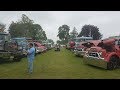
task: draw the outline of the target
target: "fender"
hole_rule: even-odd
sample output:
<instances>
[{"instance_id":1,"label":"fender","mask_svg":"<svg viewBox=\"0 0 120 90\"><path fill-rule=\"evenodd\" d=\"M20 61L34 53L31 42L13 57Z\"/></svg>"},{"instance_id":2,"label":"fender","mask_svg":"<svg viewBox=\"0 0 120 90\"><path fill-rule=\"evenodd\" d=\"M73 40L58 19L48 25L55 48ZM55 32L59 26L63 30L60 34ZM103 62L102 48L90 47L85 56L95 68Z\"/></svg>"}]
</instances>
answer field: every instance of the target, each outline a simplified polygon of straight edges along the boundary
<instances>
[{"instance_id":1,"label":"fender","mask_svg":"<svg viewBox=\"0 0 120 90\"><path fill-rule=\"evenodd\" d=\"M117 56L119 59L119 55L115 52L110 52L112 53L109 53L107 57L105 59L108 63L110 59L112 56Z\"/></svg>"}]
</instances>

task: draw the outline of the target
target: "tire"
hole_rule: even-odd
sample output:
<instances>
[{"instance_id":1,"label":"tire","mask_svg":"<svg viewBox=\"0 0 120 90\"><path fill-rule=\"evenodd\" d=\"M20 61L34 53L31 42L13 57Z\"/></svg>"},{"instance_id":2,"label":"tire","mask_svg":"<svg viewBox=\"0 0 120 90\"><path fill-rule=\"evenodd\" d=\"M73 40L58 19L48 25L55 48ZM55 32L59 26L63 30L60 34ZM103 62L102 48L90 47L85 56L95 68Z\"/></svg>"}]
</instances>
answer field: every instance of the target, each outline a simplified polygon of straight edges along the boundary
<instances>
[{"instance_id":1,"label":"tire","mask_svg":"<svg viewBox=\"0 0 120 90\"><path fill-rule=\"evenodd\" d=\"M114 68L113 62L109 61L111 62L107 63L107 69L109 70L113 70Z\"/></svg>"},{"instance_id":2,"label":"tire","mask_svg":"<svg viewBox=\"0 0 120 90\"><path fill-rule=\"evenodd\" d=\"M119 62L118 64L119 59L117 57L113 56L114 57L111 57L109 62L107 64L107 68L108 70L112 70L118 68L119 64L118 66Z\"/></svg>"}]
</instances>

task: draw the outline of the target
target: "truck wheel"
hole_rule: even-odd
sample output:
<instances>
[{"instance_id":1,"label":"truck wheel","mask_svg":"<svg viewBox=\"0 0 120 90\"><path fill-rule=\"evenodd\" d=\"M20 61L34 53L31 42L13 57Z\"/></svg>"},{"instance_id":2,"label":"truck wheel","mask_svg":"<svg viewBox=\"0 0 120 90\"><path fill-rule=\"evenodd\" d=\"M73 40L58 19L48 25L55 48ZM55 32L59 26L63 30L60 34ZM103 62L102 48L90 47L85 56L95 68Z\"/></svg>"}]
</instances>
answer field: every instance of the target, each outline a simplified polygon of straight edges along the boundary
<instances>
[{"instance_id":1,"label":"truck wheel","mask_svg":"<svg viewBox=\"0 0 120 90\"><path fill-rule=\"evenodd\" d=\"M118 58L116 57L111 57L109 62L107 64L107 69L112 70L117 68L118 66Z\"/></svg>"},{"instance_id":2,"label":"truck wheel","mask_svg":"<svg viewBox=\"0 0 120 90\"><path fill-rule=\"evenodd\" d=\"M109 70L113 70L114 69L114 65L113 62L109 61L111 62L107 63L107 69Z\"/></svg>"},{"instance_id":3,"label":"truck wheel","mask_svg":"<svg viewBox=\"0 0 120 90\"><path fill-rule=\"evenodd\" d=\"M118 59L117 64L117 68L120 68L120 59Z\"/></svg>"}]
</instances>

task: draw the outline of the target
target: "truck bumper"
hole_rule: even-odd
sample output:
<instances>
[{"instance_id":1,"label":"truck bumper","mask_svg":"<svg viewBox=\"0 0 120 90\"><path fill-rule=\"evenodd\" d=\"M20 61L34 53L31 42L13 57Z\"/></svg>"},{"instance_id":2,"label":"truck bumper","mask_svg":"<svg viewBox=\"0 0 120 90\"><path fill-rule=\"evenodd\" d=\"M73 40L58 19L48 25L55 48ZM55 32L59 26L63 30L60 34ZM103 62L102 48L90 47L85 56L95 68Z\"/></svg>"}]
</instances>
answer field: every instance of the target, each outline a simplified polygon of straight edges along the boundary
<instances>
[{"instance_id":1,"label":"truck bumper","mask_svg":"<svg viewBox=\"0 0 120 90\"><path fill-rule=\"evenodd\" d=\"M74 50L74 54L78 56L84 56L86 52L87 51L82 51Z\"/></svg>"},{"instance_id":2,"label":"truck bumper","mask_svg":"<svg viewBox=\"0 0 120 90\"><path fill-rule=\"evenodd\" d=\"M11 52L0 52L0 58L9 58L11 56Z\"/></svg>"},{"instance_id":3,"label":"truck bumper","mask_svg":"<svg viewBox=\"0 0 120 90\"><path fill-rule=\"evenodd\" d=\"M99 67L106 69L107 69L107 62L103 59L99 59L94 57L86 56L85 54L83 62L86 64L87 64Z\"/></svg>"},{"instance_id":4,"label":"truck bumper","mask_svg":"<svg viewBox=\"0 0 120 90\"><path fill-rule=\"evenodd\" d=\"M15 53L11 52L0 52L0 58L4 58L9 59L20 56L22 56L22 52L13 52Z\"/></svg>"}]
</instances>

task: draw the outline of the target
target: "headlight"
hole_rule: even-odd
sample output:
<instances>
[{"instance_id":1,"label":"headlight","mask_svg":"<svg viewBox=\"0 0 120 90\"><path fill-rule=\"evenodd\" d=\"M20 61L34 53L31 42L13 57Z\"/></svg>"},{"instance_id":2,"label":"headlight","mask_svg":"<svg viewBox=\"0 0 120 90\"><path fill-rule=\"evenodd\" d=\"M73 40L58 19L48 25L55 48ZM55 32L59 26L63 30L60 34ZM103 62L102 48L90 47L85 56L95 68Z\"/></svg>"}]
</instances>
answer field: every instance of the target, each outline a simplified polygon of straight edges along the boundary
<instances>
[{"instance_id":1,"label":"headlight","mask_svg":"<svg viewBox=\"0 0 120 90\"><path fill-rule=\"evenodd\" d=\"M104 55L103 57L102 52L99 52L99 57L100 59L104 59Z\"/></svg>"},{"instance_id":2,"label":"headlight","mask_svg":"<svg viewBox=\"0 0 120 90\"><path fill-rule=\"evenodd\" d=\"M83 51L84 51L84 48L80 49Z\"/></svg>"},{"instance_id":3,"label":"headlight","mask_svg":"<svg viewBox=\"0 0 120 90\"><path fill-rule=\"evenodd\" d=\"M102 52L99 52L99 56L102 57Z\"/></svg>"},{"instance_id":4,"label":"headlight","mask_svg":"<svg viewBox=\"0 0 120 90\"><path fill-rule=\"evenodd\" d=\"M99 52L100 57L102 54L102 52Z\"/></svg>"}]
</instances>

